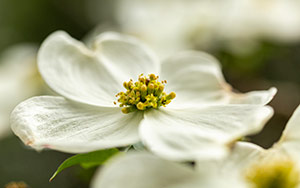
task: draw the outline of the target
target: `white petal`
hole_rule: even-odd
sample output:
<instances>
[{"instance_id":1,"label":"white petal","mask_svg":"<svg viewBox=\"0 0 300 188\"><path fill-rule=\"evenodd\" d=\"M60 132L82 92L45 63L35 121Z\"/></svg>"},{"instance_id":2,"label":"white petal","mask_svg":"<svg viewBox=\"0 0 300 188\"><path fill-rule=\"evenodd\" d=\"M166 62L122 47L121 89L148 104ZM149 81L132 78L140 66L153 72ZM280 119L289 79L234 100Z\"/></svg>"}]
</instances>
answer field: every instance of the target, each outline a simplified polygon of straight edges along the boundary
<instances>
[{"instance_id":1,"label":"white petal","mask_svg":"<svg viewBox=\"0 0 300 188\"><path fill-rule=\"evenodd\" d=\"M210 171L214 171L219 173L219 176L224 177L228 179L234 183L233 185L237 184L241 187L251 187L245 179L245 174L251 165L252 165L265 155L265 150L257 145L251 143L245 142L237 142L233 147L232 151L230 153L226 158L216 161L209 161L205 163L202 161L196 161L196 169L205 174L208 167ZM215 173L211 172L209 173Z\"/></svg>"},{"instance_id":2,"label":"white petal","mask_svg":"<svg viewBox=\"0 0 300 188\"><path fill-rule=\"evenodd\" d=\"M159 64L158 60L153 52L136 39L128 36L112 32L108 32L100 35L96 38L94 46L101 60L111 67L110 69L115 71L113 72L121 81L126 81L130 79L137 79L140 74L142 73L146 74L153 73L157 74L159 71Z\"/></svg>"},{"instance_id":3,"label":"white petal","mask_svg":"<svg viewBox=\"0 0 300 188\"><path fill-rule=\"evenodd\" d=\"M277 89L273 87L268 90L260 91L253 91L242 94L238 93L232 93L234 92L229 93L231 94L230 103L233 104L262 104L264 105L270 102L273 98L277 92Z\"/></svg>"},{"instance_id":4,"label":"white petal","mask_svg":"<svg viewBox=\"0 0 300 188\"><path fill-rule=\"evenodd\" d=\"M228 157L222 162L222 172L227 174L229 170L232 173L236 173L236 175L240 175L244 173L246 168L248 167L255 162L261 157L263 156L266 151L267 150L265 150L259 146L248 142L237 142L234 146L234 147L232 151Z\"/></svg>"},{"instance_id":5,"label":"white petal","mask_svg":"<svg viewBox=\"0 0 300 188\"><path fill-rule=\"evenodd\" d=\"M300 136L299 138L300 132L300 104L294 112L287 124L282 136L281 139L282 142L297 140L300 142Z\"/></svg>"},{"instance_id":6,"label":"white petal","mask_svg":"<svg viewBox=\"0 0 300 188\"><path fill-rule=\"evenodd\" d=\"M25 144L29 145L38 150L44 148L49 148L61 151L75 153L86 152L106 148L124 146L135 143L139 141L138 134L138 126L142 118L142 113L122 114L120 108L104 107L96 107L72 102L60 97L42 96L44 97L34 97L22 103L15 108L11 116L11 125L14 132Z\"/></svg>"},{"instance_id":7,"label":"white petal","mask_svg":"<svg viewBox=\"0 0 300 188\"><path fill-rule=\"evenodd\" d=\"M112 75L102 62L100 62L96 54L88 49L80 42L72 38L65 32L60 31L52 34L43 43L38 55L38 61L39 69L46 83L56 92L70 99L81 102L101 106L113 106L113 101L116 100L115 96L122 88L122 82L118 82Z\"/></svg>"},{"instance_id":8,"label":"white petal","mask_svg":"<svg viewBox=\"0 0 300 188\"><path fill-rule=\"evenodd\" d=\"M266 104L271 100L276 92L275 88L268 91L259 91L242 94L237 94L231 91L231 87L224 79L219 62L213 57L203 52L190 51L188 52L180 53L173 57L168 59L163 63L160 75L163 80L165 79L169 82L166 86L166 92L176 92L176 97L169 106L191 106L207 104L227 104L231 103L250 104Z\"/></svg>"},{"instance_id":9,"label":"white petal","mask_svg":"<svg viewBox=\"0 0 300 188\"><path fill-rule=\"evenodd\" d=\"M129 154L125 156L118 157L111 161L104 169L97 172L92 182L92 188L103 188L101 187L110 188L184 188L217 188L230 186L231 187L239 187L234 184L228 184L231 183L227 179L220 177L217 173L213 174L198 174L192 170L192 168L172 162L161 159L155 156L144 153L136 153L134 154Z\"/></svg>"},{"instance_id":10,"label":"white petal","mask_svg":"<svg viewBox=\"0 0 300 188\"><path fill-rule=\"evenodd\" d=\"M196 170L201 173L218 173L220 177L225 178L232 182L232 185L240 185L236 187L250 187L244 177L245 173L251 165L259 160L264 154L265 150L257 145L251 143L245 142L237 142L233 147L229 155L225 158L218 160L212 160L210 159L206 161L196 161Z\"/></svg>"},{"instance_id":11,"label":"white petal","mask_svg":"<svg viewBox=\"0 0 300 188\"><path fill-rule=\"evenodd\" d=\"M168 187L175 182L179 184L184 182L184 180L189 181L194 177L195 179L195 174L191 168L164 160L152 155L145 153L130 153L125 156L120 156L116 158L106 165L103 170L99 170L95 176L92 186L94 188L99 188L103 187L108 188L149 188Z\"/></svg>"},{"instance_id":12,"label":"white petal","mask_svg":"<svg viewBox=\"0 0 300 188\"><path fill-rule=\"evenodd\" d=\"M145 117L140 126L140 131L141 139L148 148L156 154L168 159L177 160L193 160L201 158L211 158L222 157L226 154L227 146L232 142L240 138L249 134L256 133L261 130L268 119L272 116L273 112L270 107L263 107L255 105L222 105L218 106L210 106L202 108L194 108L177 110L173 109L168 109L152 110L145 113Z\"/></svg>"},{"instance_id":13,"label":"white petal","mask_svg":"<svg viewBox=\"0 0 300 188\"><path fill-rule=\"evenodd\" d=\"M289 153L290 155L299 159L300 155L300 106L298 106L288 122L279 142L277 143L276 147L279 147Z\"/></svg>"}]
</instances>

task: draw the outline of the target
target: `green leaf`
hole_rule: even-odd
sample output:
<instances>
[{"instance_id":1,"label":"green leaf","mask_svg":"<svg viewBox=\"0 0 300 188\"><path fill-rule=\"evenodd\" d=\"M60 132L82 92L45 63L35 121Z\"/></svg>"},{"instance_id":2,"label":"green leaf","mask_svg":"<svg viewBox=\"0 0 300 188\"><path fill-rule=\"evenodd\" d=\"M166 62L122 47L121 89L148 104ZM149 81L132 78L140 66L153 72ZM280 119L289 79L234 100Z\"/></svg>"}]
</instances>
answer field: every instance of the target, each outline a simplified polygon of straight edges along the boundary
<instances>
[{"instance_id":1,"label":"green leaf","mask_svg":"<svg viewBox=\"0 0 300 188\"><path fill-rule=\"evenodd\" d=\"M109 149L105 150L101 150L88 153L81 154L75 155L65 160L58 168L49 181L52 181L57 175L59 173L63 170L69 167L76 165L80 165L84 168L88 168L100 165L107 161L108 159L119 152L117 149Z\"/></svg>"}]
</instances>

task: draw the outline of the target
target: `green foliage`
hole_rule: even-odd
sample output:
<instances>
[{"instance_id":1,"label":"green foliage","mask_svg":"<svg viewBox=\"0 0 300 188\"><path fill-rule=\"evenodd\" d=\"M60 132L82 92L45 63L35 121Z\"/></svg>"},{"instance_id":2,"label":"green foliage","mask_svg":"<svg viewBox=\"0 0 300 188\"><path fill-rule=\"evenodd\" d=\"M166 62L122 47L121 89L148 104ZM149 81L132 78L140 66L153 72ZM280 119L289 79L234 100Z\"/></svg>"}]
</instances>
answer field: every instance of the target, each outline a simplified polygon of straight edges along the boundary
<instances>
[{"instance_id":1,"label":"green foliage","mask_svg":"<svg viewBox=\"0 0 300 188\"><path fill-rule=\"evenodd\" d=\"M52 181L57 175L59 173L65 169L75 165L79 165L83 167L84 168L89 168L97 166L102 164L108 160L111 157L120 152L116 149L108 149L106 150L101 150L88 153L81 154L75 155L65 160L58 168L49 181Z\"/></svg>"},{"instance_id":2,"label":"green foliage","mask_svg":"<svg viewBox=\"0 0 300 188\"><path fill-rule=\"evenodd\" d=\"M277 54L281 47L277 45L269 42L263 41L261 41L261 42L256 48L245 54L235 54L225 48L220 50L216 53L213 55L215 55L220 59L223 64L224 68L225 68L237 74L245 75L245 73L249 75L258 74L260 70L262 70L268 62L272 60L273 57Z\"/></svg>"}]
</instances>

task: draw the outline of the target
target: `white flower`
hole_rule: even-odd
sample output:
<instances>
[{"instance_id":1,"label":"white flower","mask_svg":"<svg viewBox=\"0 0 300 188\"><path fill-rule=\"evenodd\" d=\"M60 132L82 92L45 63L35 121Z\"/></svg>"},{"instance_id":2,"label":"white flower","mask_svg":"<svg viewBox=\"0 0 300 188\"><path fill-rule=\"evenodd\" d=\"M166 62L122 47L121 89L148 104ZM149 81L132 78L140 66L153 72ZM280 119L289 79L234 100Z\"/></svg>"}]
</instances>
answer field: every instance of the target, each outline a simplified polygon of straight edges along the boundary
<instances>
[{"instance_id":1,"label":"white flower","mask_svg":"<svg viewBox=\"0 0 300 188\"><path fill-rule=\"evenodd\" d=\"M116 17L121 27L122 31L135 35L143 39L153 46L159 52L161 56L165 57L183 49L192 48L199 48L209 50L216 48L223 45L236 53L243 53L251 51L261 39L266 39L284 42L293 42L300 39L300 0L288 0L284 1L280 0L222 0L167 0L163 1L157 0L147 0L143 1L135 0L119 0L117 6Z\"/></svg>"},{"instance_id":2,"label":"white flower","mask_svg":"<svg viewBox=\"0 0 300 188\"><path fill-rule=\"evenodd\" d=\"M196 171L191 168L191 166L180 164L173 162L164 160L152 155L145 153L130 153L125 156L118 156L109 161L105 166L97 171L91 183L91 188L121 188L119 187L126 188L222 188L245 188L245 184L232 176L228 173L221 176L218 172L211 168L210 165L204 162L201 163L202 169Z\"/></svg>"},{"instance_id":3,"label":"white flower","mask_svg":"<svg viewBox=\"0 0 300 188\"><path fill-rule=\"evenodd\" d=\"M219 171L223 171L223 173L228 173L229 170L232 175L240 178L240 180L249 184L248 188L271 188L277 185L276 187L293 188L300 188L300 105L294 113L287 124L280 140L270 149L264 149L254 144L243 142L237 143L233 151L227 159L221 162L222 164L218 166Z\"/></svg>"},{"instance_id":4,"label":"white flower","mask_svg":"<svg viewBox=\"0 0 300 188\"><path fill-rule=\"evenodd\" d=\"M300 186L300 130L300 105L289 121L283 134L279 142L270 149L266 150L254 144L245 142L238 142L234 147L232 152L225 160L217 161L198 161L194 171L189 168L182 165L162 160L148 154L138 153L140 154L131 154L114 159L105 167L97 172L92 182L92 187L95 188L101 187L112 188L122 187L127 188L144 187L148 188L169 187L191 188L196 187L207 187L211 188L226 187L253 188L299 188Z\"/></svg>"},{"instance_id":5,"label":"white flower","mask_svg":"<svg viewBox=\"0 0 300 188\"><path fill-rule=\"evenodd\" d=\"M199 52L191 52L181 53L160 63L149 49L134 38L110 32L99 35L96 39L92 50L63 32L54 32L43 44L38 54L38 65L42 76L49 86L63 97L44 96L31 98L17 106L11 116L11 125L14 133L20 137L24 143L36 149L49 148L74 153L87 152L105 148L127 146L141 141L152 151L163 157L179 160L188 160L201 157L221 156L227 152L227 145L245 135L260 131L264 123L272 116L272 109L262 106L271 100L277 90L273 88L267 91L256 91L243 94L238 94L231 92L230 87L225 81L221 73L219 63L210 55ZM135 79L142 73L159 75L162 80L168 80L165 89L166 93L175 92L176 96L166 108L149 109L145 111L136 109L144 107L145 103L124 107L125 112L130 112L125 108L135 109L133 113L123 114L120 107L114 105L117 93L124 91L123 82ZM149 101L148 105L161 105L161 98L154 96L154 101ZM140 88L131 91L136 96L142 92ZM152 80L157 85L163 84ZM121 100L123 94L119 94L120 102ZM148 97L152 99L148 89ZM171 99L164 102L169 103ZM125 83L126 88L129 83Z\"/></svg>"},{"instance_id":6,"label":"white flower","mask_svg":"<svg viewBox=\"0 0 300 188\"><path fill-rule=\"evenodd\" d=\"M229 187L248 188L300 188L300 105L294 113L287 125L279 142L269 149L264 149L255 144L244 142L240 142L236 143L230 155L226 158L219 161L197 161L195 170L179 164L163 160L145 153L134 154L130 154L112 159L105 167L98 170L92 182L92 188L104 187L109 188L115 188L120 187L127 188L157 188L161 187L196 188L202 187L209 188Z\"/></svg>"},{"instance_id":7,"label":"white flower","mask_svg":"<svg viewBox=\"0 0 300 188\"><path fill-rule=\"evenodd\" d=\"M36 64L36 56L37 50L36 46L29 44L19 44L8 49L1 54L0 65L0 125L0 139L6 136L10 133L9 116L15 106L22 101L28 98L41 93L41 80L38 75Z\"/></svg>"}]
</instances>

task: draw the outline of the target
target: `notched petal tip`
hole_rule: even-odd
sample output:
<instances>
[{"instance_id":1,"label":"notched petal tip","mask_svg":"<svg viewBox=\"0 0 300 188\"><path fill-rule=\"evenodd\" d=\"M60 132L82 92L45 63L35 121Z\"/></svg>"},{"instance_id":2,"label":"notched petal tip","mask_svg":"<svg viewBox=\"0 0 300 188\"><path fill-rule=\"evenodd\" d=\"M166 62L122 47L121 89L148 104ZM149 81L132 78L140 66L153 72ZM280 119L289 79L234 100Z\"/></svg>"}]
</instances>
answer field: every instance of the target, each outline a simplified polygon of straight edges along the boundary
<instances>
[{"instance_id":1,"label":"notched petal tip","mask_svg":"<svg viewBox=\"0 0 300 188\"><path fill-rule=\"evenodd\" d=\"M71 100L92 105L112 107L113 95L120 89L119 83L108 68L97 58L95 52L89 49L81 42L73 38L63 31L57 31L49 36L43 43L38 53L38 65L39 71L44 80L51 89L57 93Z\"/></svg>"},{"instance_id":2,"label":"notched petal tip","mask_svg":"<svg viewBox=\"0 0 300 188\"><path fill-rule=\"evenodd\" d=\"M39 69L44 62L44 58L47 53L50 50L58 47L63 46L64 49L67 50L66 45L72 46L78 48L79 48L82 53L92 55L92 51L88 50L83 43L71 37L67 32L60 30L54 32L47 37L42 44L38 52L37 61L38 59L38 63Z\"/></svg>"},{"instance_id":3,"label":"notched petal tip","mask_svg":"<svg viewBox=\"0 0 300 188\"><path fill-rule=\"evenodd\" d=\"M276 87L271 87L267 92L270 94L267 96L268 100L266 100L266 104L270 102L274 97L277 93L278 91Z\"/></svg>"},{"instance_id":4,"label":"notched petal tip","mask_svg":"<svg viewBox=\"0 0 300 188\"><path fill-rule=\"evenodd\" d=\"M14 134L20 138L24 144L29 146L32 147L35 145L33 132L29 126L26 125L28 124L26 119L27 115L28 114L24 113L24 109L26 109L26 103L32 99L33 98L29 99L28 99L25 101L16 106L14 110L12 112L10 118L10 122L11 128Z\"/></svg>"},{"instance_id":5,"label":"notched petal tip","mask_svg":"<svg viewBox=\"0 0 300 188\"><path fill-rule=\"evenodd\" d=\"M29 146L32 146L34 142L31 140L29 142L28 140L25 144Z\"/></svg>"},{"instance_id":6,"label":"notched petal tip","mask_svg":"<svg viewBox=\"0 0 300 188\"><path fill-rule=\"evenodd\" d=\"M96 41L111 40L117 40L121 39L123 39L121 38L125 36L126 37L128 36L114 31L107 31L103 33L102 33L95 37L95 41L98 42Z\"/></svg>"},{"instance_id":7,"label":"notched petal tip","mask_svg":"<svg viewBox=\"0 0 300 188\"><path fill-rule=\"evenodd\" d=\"M271 89L258 91L253 91L245 93L235 93L231 91L230 92L231 100L230 98L230 103L235 104L246 104L261 105L265 105L267 104L273 99L277 92L277 89L274 87L269 88Z\"/></svg>"},{"instance_id":8,"label":"notched petal tip","mask_svg":"<svg viewBox=\"0 0 300 188\"><path fill-rule=\"evenodd\" d=\"M108 41L120 41L130 43L141 44L141 42L136 38L129 35L123 34L113 31L109 31L102 33L95 37L94 44L94 45L97 45L103 42ZM96 47L98 46L94 46Z\"/></svg>"},{"instance_id":9,"label":"notched petal tip","mask_svg":"<svg viewBox=\"0 0 300 188\"><path fill-rule=\"evenodd\" d=\"M111 70L118 80L122 80L122 82L127 79L136 77L142 73L147 74L153 73L157 74L160 70L159 60L155 53L145 44L136 38L131 36L118 33L114 32L106 32L101 34L96 37L93 45L93 49L98 58Z\"/></svg>"},{"instance_id":10,"label":"notched petal tip","mask_svg":"<svg viewBox=\"0 0 300 188\"><path fill-rule=\"evenodd\" d=\"M278 91L276 87L271 87L269 90L270 94L273 96L275 96L277 92Z\"/></svg>"},{"instance_id":11,"label":"notched petal tip","mask_svg":"<svg viewBox=\"0 0 300 188\"><path fill-rule=\"evenodd\" d=\"M250 121L251 123L252 121L254 125L252 130L248 130L250 131L249 134L254 134L262 130L265 125L270 119L273 116L274 112L273 108L270 106L262 106L254 112L255 114L251 120Z\"/></svg>"},{"instance_id":12,"label":"notched petal tip","mask_svg":"<svg viewBox=\"0 0 300 188\"><path fill-rule=\"evenodd\" d=\"M114 41L116 42L125 43L136 46L141 49L155 62L155 66L158 66L159 62L159 60L157 56L151 48L137 38L136 38L132 36L120 33L113 31L109 31L102 33L95 37L93 45L94 50L97 51L97 48L100 52L101 50L101 46L104 44L102 43Z\"/></svg>"}]
</instances>

